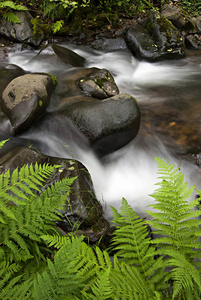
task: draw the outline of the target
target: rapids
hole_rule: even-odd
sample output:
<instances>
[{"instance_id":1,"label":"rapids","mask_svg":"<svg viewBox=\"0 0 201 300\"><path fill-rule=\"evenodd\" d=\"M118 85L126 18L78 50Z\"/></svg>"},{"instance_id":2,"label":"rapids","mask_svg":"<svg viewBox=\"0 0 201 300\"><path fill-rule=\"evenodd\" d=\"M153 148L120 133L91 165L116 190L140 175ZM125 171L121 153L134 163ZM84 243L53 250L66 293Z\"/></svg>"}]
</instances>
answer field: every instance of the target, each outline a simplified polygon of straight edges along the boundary
<instances>
[{"instance_id":1,"label":"rapids","mask_svg":"<svg viewBox=\"0 0 201 300\"><path fill-rule=\"evenodd\" d=\"M179 61L168 61L158 63L138 62L127 49L110 52L97 51L88 47L62 44L87 59L87 67L105 68L111 72L121 92L125 92L134 96L137 100L141 109L142 115L141 127L138 135L130 144L100 161L89 148L85 140L75 128L69 124L71 130L67 133L55 124L51 124L46 128L33 128L19 137L17 142L14 137L10 140L14 143L22 144L27 140L41 152L48 155L66 158L73 157L81 161L88 169L92 177L97 198L101 201L105 210L106 218L111 219L111 205L118 209L120 206L122 197L126 198L135 211L143 217L147 215L143 212L154 200L148 195L154 192L157 175L157 167L154 157L162 157L173 163L184 172L186 181L191 185L196 185L196 188L201 188L198 166L189 159L184 158L191 142L191 135L196 134L195 141L200 148L198 137L201 130L198 121L201 115L201 63L195 57L183 59ZM31 60L38 52L26 50L22 52L18 51L9 54L9 63L17 65L30 72L46 72L58 75L66 70L66 66L62 64L53 69L51 62L51 53L47 53L49 60L38 63Z\"/></svg>"}]
</instances>

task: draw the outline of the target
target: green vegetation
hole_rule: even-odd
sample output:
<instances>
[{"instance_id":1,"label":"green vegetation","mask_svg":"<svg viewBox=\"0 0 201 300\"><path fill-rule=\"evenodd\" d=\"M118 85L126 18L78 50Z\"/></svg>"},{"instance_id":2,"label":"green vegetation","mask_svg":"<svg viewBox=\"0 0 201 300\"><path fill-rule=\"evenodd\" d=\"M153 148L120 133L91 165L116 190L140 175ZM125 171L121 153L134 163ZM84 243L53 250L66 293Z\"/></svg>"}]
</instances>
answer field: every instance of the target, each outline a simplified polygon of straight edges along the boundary
<instances>
[{"instance_id":1,"label":"green vegetation","mask_svg":"<svg viewBox=\"0 0 201 300\"><path fill-rule=\"evenodd\" d=\"M163 4L172 2L169 0L99 0L101 1L93 0L43 0L16 0L14 1L0 0L0 14L12 22L19 22L19 20L14 13L15 10L29 10L33 17L34 33L36 37L47 36L58 34L63 35L82 32L84 29L95 30L101 30L114 28L118 28L123 19L132 18L136 18L147 13L152 8L160 9ZM201 10L201 4L200 0L180 0L177 4L189 12L194 15L199 14Z\"/></svg>"},{"instance_id":2,"label":"green vegetation","mask_svg":"<svg viewBox=\"0 0 201 300\"><path fill-rule=\"evenodd\" d=\"M74 299L120 299L124 300L129 299L159 300L172 299L191 299L198 300L201 296L201 243L198 239L201 235L199 202L200 198L191 202L187 202L195 187L188 188L188 184L184 182L184 175L164 160L157 158L159 170L159 188L153 193L156 203L151 205L154 211L147 211L152 217L151 221L142 220L134 211L123 198L120 212L113 208L113 221L116 227L110 251L102 250L96 246L90 246L83 242L83 236L76 236L76 232L63 236L56 226L56 221L60 220L59 209L66 203L71 184L74 179L64 179L48 188L44 189L44 183L59 166L39 165L23 166L20 170L16 169L12 174L8 171L0 175L0 299L9 300L19 299L23 300ZM6 142L0 142L0 148ZM150 228L155 228L151 234Z\"/></svg>"}]
</instances>

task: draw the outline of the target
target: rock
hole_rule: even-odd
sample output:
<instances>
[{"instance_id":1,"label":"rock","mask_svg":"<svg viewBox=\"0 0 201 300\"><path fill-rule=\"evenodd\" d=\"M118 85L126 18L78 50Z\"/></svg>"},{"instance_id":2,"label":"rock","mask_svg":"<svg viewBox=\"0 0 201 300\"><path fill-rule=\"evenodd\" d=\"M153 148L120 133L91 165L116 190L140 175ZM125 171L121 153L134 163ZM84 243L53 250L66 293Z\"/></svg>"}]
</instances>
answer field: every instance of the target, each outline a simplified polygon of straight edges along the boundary
<instances>
[{"instance_id":1,"label":"rock","mask_svg":"<svg viewBox=\"0 0 201 300\"><path fill-rule=\"evenodd\" d=\"M157 44L154 41L151 37L148 31L141 25L137 24L132 26L126 31L125 35L125 39L128 45L128 46L134 55L135 56L140 60L153 61L157 61L162 59L161 57L161 53L159 52Z\"/></svg>"},{"instance_id":2,"label":"rock","mask_svg":"<svg viewBox=\"0 0 201 300\"><path fill-rule=\"evenodd\" d=\"M33 37L33 26L31 22L32 18L31 14L27 11L15 11L15 15L19 18L20 22L21 23L13 23L3 18L1 18L0 23L0 34L7 37L8 38L18 42L24 42L29 43L35 46L38 46L42 42L43 36L37 39Z\"/></svg>"},{"instance_id":3,"label":"rock","mask_svg":"<svg viewBox=\"0 0 201 300\"><path fill-rule=\"evenodd\" d=\"M60 113L63 114L71 120L75 126L79 128L82 133L87 137L97 155L101 157L120 149L134 139L138 132L140 124L140 112L139 107L135 98L127 94L120 94L101 101L97 100L89 101L84 101L70 106L65 110Z\"/></svg>"},{"instance_id":4,"label":"rock","mask_svg":"<svg viewBox=\"0 0 201 300\"><path fill-rule=\"evenodd\" d=\"M187 48L190 49L196 49L200 48L198 46L200 43L199 38L197 38L197 35L187 35L185 38L185 43Z\"/></svg>"},{"instance_id":5,"label":"rock","mask_svg":"<svg viewBox=\"0 0 201 300\"><path fill-rule=\"evenodd\" d=\"M69 67L72 68L72 66L75 67L82 67L85 65L86 59L81 56L77 54L73 51L65 47L60 46L56 44L50 44L45 46L39 51L37 55L30 60L29 64L33 64L38 63L42 60L43 64L47 61L48 66L51 59L51 65L53 70L57 69L58 68L60 72L62 70L60 69L66 70L68 66ZM58 75L53 72L51 70L51 73L56 75Z\"/></svg>"},{"instance_id":6,"label":"rock","mask_svg":"<svg viewBox=\"0 0 201 300\"><path fill-rule=\"evenodd\" d=\"M100 37L102 38L98 38L91 44L92 48L99 50L112 51L120 50L123 49L127 49L127 46L124 39L122 38L110 38Z\"/></svg>"},{"instance_id":7,"label":"rock","mask_svg":"<svg viewBox=\"0 0 201 300\"><path fill-rule=\"evenodd\" d=\"M71 187L69 198L66 198L66 204L61 212L63 216L63 220L57 224L60 228L66 232L69 232L78 228L83 231L87 229L90 233L94 232L91 238L94 240L95 233L100 236L101 231L103 235L104 230L109 227L109 223L104 219L102 207L96 198L93 187L90 175L87 169L79 162L75 160L61 159L47 156L29 148L23 147L18 147L11 151L0 159L1 173L10 169L11 174L17 167L21 168L25 164L36 164L34 163L42 164L47 163L51 165L60 165L61 167L55 170L51 177L46 182L44 185L45 188L66 177L70 178L77 177Z\"/></svg>"},{"instance_id":8,"label":"rock","mask_svg":"<svg viewBox=\"0 0 201 300\"><path fill-rule=\"evenodd\" d=\"M197 33L201 33L201 28L199 18L192 17L184 10L180 7L170 4L165 4L163 7L161 12L163 16L164 16L169 20L171 21L173 25L181 31L184 38L185 44L187 48L193 49L197 49L200 43L199 39L196 38Z\"/></svg>"},{"instance_id":9,"label":"rock","mask_svg":"<svg viewBox=\"0 0 201 300\"><path fill-rule=\"evenodd\" d=\"M195 32L197 31L195 25L197 22L195 19L193 22L193 20L189 14L184 10L180 7L176 6L172 4L165 4L162 8L161 13L162 15L170 21L171 21L173 25L181 31L185 31L189 33Z\"/></svg>"},{"instance_id":10,"label":"rock","mask_svg":"<svg viewBox=\"0 0 201 300\"><path fill-rule=\"evenodd\" d=\"M21 76L25 74L25 71L16 65L10 64L9 64L1 68L0 69L1 76L0 77L0 103L2 103L2 94L7 85L15 78ZM9 136L14 133L13 132L12 126L7 116L3 113L1 109L0 110L0 134L2 135Z\"/></svg>"},{"instance_id":11,"label":"rock","mask_svg":"<svg viewBox=\"0 0 201 300\"><path fill-rule=\"evenodd\" d=\"M47 110L53 114L48 114L46 121L52 117L57 119L57 124L61 124L63 132L66 125L70 122L85 136L92 147L100 157L106 155L119 149L134 139L138 132L140 124L140 111L136 99L127 94L122 94L118 95L118 89L111 74L106 69L91 68L87 69L72 70L62 75L58 79L58 83L53 93L51 103ZM65 130L68 130L68 124Z\"/></svg>"},{"instance_id":12,"label":"rock","mask_svg":"<svg viewBox=\"0 0 201 300\"><path fill-rule=\"evenodd\" d=\"M110 73L110 72L105 69L101 69L93 68L91 73L86 77L79 79L78 84L81 90L85 95L89 97L93 97L99 99L104 99L117 95L119 92L118 88L115 82L113 77Z\"/></svg>"},{"instance_id":13,"label":"rock","mask_svg":"<svg viewBox=\"0 0 201 300\"><path fill-rule=\"evenodd\" d=\"M9 119L13 127L14 132L17 133L21 132L26 129L44 112L47 107L49 103L50 97L55 85L54 79L51 75L47 74L27 74L16 78L11 81L5 89L2 95L2 100L1 104L2 110Z\"/></svg>"},{"instance_id":14,"label":"rock","mask_svg":"<svg viewBox=\"0 0 201 300\"><path fill-rule=\"evenodd\" d=\"M118 94L119 92L118 88L111 73L105 69L100 69L93 67L95 68L86 68L70 70L58 77L57 85L53 93L52 100L50 106L48 107L48 111L54 111L64 109L69 106L81 102L85 101L90 101L98 99L101 100Z\"/></svg>"},{"instance_id":15,"label":"rock","mask_svg":"<svg viewBox=\"0 0 201 300\"><path fill-rule=\"evenodd\" d=\"M131 27L127 30L125 34L125 38L129 47L134 54L140 59L151 61L159 61L167 59L177 59L185 57L185 47L182 39L180 33L177 28L173 26L171 22L164 17L157 11L151 11L143 25L143 26L138 24Z\"/></svg>"}]
</instances>

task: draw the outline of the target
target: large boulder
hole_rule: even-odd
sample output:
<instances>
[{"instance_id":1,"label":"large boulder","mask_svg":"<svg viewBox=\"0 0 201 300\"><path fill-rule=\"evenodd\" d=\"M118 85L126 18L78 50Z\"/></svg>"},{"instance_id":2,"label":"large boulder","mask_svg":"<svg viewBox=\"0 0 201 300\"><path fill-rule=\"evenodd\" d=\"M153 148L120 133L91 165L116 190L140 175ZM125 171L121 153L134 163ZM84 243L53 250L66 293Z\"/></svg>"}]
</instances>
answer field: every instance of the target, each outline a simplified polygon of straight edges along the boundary
<instances>
[{"instance_id":1,"label":"large boulder","mask_svg":"<svg viewBox=\"0 0 201 300\"><path fill-rule=\"evenodd\" d=\"M20 168L25 164L33 164L37 163L42 165L47 163L51 165L60 165L60 166L44 184L44 188L45 188L66 177L70 178L77 177L71 187L69 196L66 200L66 204L61 211L63 217L62 221L57 224L64 232L69 232L78 228L82 230L90 229L90 237L94 239L95 235L98 239L102 233L103 234L107 227L109 227L109 223L103 218L103 210L95 195L90 175L87 169L79 162L75 160L63 159L47 156L29 148L23 147L17 147L1 158L0 159L1 168L0 173L4 172L10 169L11 174L17 167Z\"/></svg>"},{"instance_id":2,"label":"large boulder","mask_svg":"<svg viewBox=\"0 0 201 300\"><path fill-rule=\"evenodd\" d=\"M19 76L11 81L8 85L3 92L1 106L4 113L9 119L13 127L14 133L18 133L25 130L44 112L47 107L49 103L50 97L54 88L55 84L55 78L48 74L42 74L26 74L22 76Z\"/></svg>"},{"instance_id":3,"label":"large boulder","mask_svg":"<svg viewBox=\"0 0 201 300\"><path fill-rule=\"evenodd\" d=\"M19 18L20 23L15 23L11 22L4 18L0 18L0 34L7 37L8 38L18 42L24 42L37 46L42 42L43 36L37 37L37 38L33 36L33 25L31 22L32 18L31 14L27 11L15 11L15 15Z\"/></svg>"},{"instance_id":4,"label":"large boulder","mask_svg":"<svg viewBox=\"0 0 201 300\"><path fill-rule=\"evenodd\" d=\"M58 79L57 85L53 93L52 100L49 107L48 106L48 111L53 111L66 109L69 106L80 102L87 101L98 100L96 99L102 100L116 95L120 92L118 88L111 73L105 69L99 69L94 67L92 68L85 68L75 69L68 71L61 75Z\"/></svg>"},{"instance_id":5,"label":"large boulder","mask_svg":"<svg viewBox=\"0 0 201 300\"><path fill-rule=\"evenodd\" d=\"M117 150L121 148L133 140L136 136L138 132L140 124L140 110L135 98L127 94L121 94L102 100L82 101L68 106L67 109L60 112L59 113L61 119L66 118L70 120L86 136L97 155L101 157Z\"/></svg>"},{"instance_id":6,"label":"large boulder","mask_svg":"<svg viewBox=\"0 0 201 300\"><path fill-rule=\"evenodd\" d=\"M146 20L143 24L143 26L138 24L131 27L127 30L125 34L125 38L129 47L134 54L140 59L151 61L159 61L167 59L177 59L185 57L185 47L180 33L178 29L168 20L157 11L151 11Z\"/></svg>"},{"instance_id":7,"label":"large boulder","mask_svg":"<svg viewBox=\"0 0 201 300\"><path fill-rule=\"evenodd\" d=\"M9 64L5 66L0 68L0 75L1 73L0 80L0 103L2 103L2 94L7 85L15 78L19 76L21 76L25 74L25 71L18 66L17 65ZM5 136L10 136L12 133L13 135L13 129L9 119L8 118L3 112L0 106L0 135Z\"/></svg>"},{"instance_id":8,"label":"large boulder","mask_svg":"<svg viewBox=\"0 0 201 300\"><path fill-rule=\"evenodd\" d=\"M98 155L101 157L117 150L124 146L134 139L138 132L140 124L140 112L138 104L135 98L127 94L120 94L112 76L107 70L95 68L73 70L61 75L58 79L58 83L54 91L48 111L52 114L46 117L46 123L50 117L57 119L58 124L68 124L69 121L86 137L89 143Z\"/></svg>"}]
</instances>

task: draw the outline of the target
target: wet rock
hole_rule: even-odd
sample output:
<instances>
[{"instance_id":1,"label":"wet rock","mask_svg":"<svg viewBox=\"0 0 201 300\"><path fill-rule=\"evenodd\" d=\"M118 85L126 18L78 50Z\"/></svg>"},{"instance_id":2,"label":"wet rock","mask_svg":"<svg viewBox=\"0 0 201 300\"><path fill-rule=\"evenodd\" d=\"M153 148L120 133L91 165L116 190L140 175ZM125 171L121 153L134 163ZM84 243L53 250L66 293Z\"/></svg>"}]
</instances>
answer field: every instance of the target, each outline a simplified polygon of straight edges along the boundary
<instances>
[{"instance_id":1,"label":"wet rock","mask_svg":"<svg viewBox=\"0 0 201 300\"><path fill-rule=\"evenodd\" d=\"M53 111L65 109L70 106L77 103L85 101L91 101L99 99L99 100L107 98L118 94L119 92L118 88L111 73L105 69L91 68L84 68L80 69L76 69L68 71L60 76L58 79L57 85L53 93L52 100L49 107L48 106L48 111Z\"/></svg>"},{"instance_id":2,"label":"wet rock","mask_svg":"<svg viewBox=\"0 0 201 300\"><path fill-rule=\"evenodd\" d=\"M86 77L79 79L78 84L81 90L85 95L89 97L93 97L99 99L104 99L117 95L119 92L118 88L115 82L113 77L110 73L110 72L105 69L96 69L94 68L90 74Z\"/></svg>"},{"instance_id":3,"label":"wet rock","mask_svg":"<svg viewBox=\"0 0 201 300\"><path fill-rule=\"evenodd\" d=\"M51 103L47 110L50 112L57 118L57 122L62 124L70 122L85 136L97 154L101 157L117 150L129 143L137 135L140 124L140 111L136 99L127 94L118 94L118 89L111 74L105 69L92 68L86 69L73 70L61 75L58 79L58 83L53 94Z\"/></svg>"},{"instance_id":4,"label":"wet rock","mask_svg":"<svg viewBox=\"0 0 201 300\"><path fill-rule=\"evenodd\" d=\"M10 22L4 18L0 18L0 34L7 37L8 38L14 40L18 42L24 42L29 43L35 46L38 46L42 42L43 36L37 38L37 39L33 37L33 26L31 22L32 18L31 14L27 11L15 11L15 15L19 18L20 22L21 23L16 23Z\"/></svg>"},{"instance_id":5,"label":"wet rock","mask_svg":"<svg viewBox=\"0 0 201 300\"><path fill-rule=\"evenodd\" d=\"M143 26L138 24L131 27L127 30L125 34L125 38L129 47L134 54L140 59L151 61L159 61L167 59L177 59L185 57L185 47L182 39L180 33L177 28L173 26L171 22L164 17L156 10L151 11L146 20L143 24Z\"/></svg>"},{"instance_id":6,"label":"wet rock","mask_svg":"<svg viewBox=\"0 0 201 300\"><path fill-rule=\"evenodd\" d=\"M61 113L66 115L73 123L88 139L97 155L101 157L117 150L123 147L136 137L140 124L140 112L139 107L135 98L127 94L120 94L101 101L97 100L89 101L85 101L69 106L66 110Z\"/></svg>"},{"instance_id":7,"label":"wet rock","mask_svg":"<svg viewBox=\"0 0 201 300\"><path fill-rule=\"evenodd\" d=\"M68 64L69 67L83 67L85 64L85 58L84 58L73 51L65 47L55 44L50 44L45 46L44 46L35 57L31 59L30 64L38 63L38 62L42 61L43 63L47 61L48 64L50 64L50 60L53 67L53 70L55 67L62 68L62 66L65 70Z\"/></svg>"},{"instance_id":8,"label":"wet rock","mask_svg":"<svg viewBox=\"0 0 201 300\"><path fill-rule=\"evenodd\" d=\"M0 80L0 103L2 103L2 94L7 85L15 78L19 76L21 76L25 74L25 71L16 65L10 64L0 68L0 75L1 73ZM1 109L1 104L0 107L0 134L5 136L8 135L13 134L13 131L12 126L8 118L3 112Z\"/></svg>"},{"instance_id":9,"label":"wet rock","mask_svg":"<svg viewBox=\"0 0 201 300\"><path fill-rule=\"evenodd\" d=\"M109 38L101 37L99 38L98 38L91 44L92 48L99 50L112 51L120 50L123 49L127 49L127 46L124 39L122 38Z\"/></svg>"},{"instance_id":10,"label":"wet rock","mask_svg":"<svg viewBox=\"0 0 201 300\"><path fill-rule=\"evenodd\" d=\"M125 38L128 45L128 46L134 55L135 56L140 60L155 61L162 59L161 56L160 52L158 50L157 45L151 37L148 31L141 25L138 24L131 27L126 31Z\"/></svg>"},{"instance_id":11,"label":"wet rock","mask_svg":"<svg viewBox=\"0 0 201 300\"><path fill-rule=\"evenodd\" d=\"M9 119L13 127L14 132L17 133L21 132L27 129L45 110L48 106L51 94L54 88L54 84L53 77L48 74L25 74L27 75L20 76L12 80L8 85L3 92L1 106L4 113Z\"/></svg>"},{"instance_id":12,"label":"wet rock","mask_svg":"<svg viewBox=\"0 0 201 300\"><path fill-rule=\"evenodd\" d=\"M75 160L63 159L47 156L29 148L19 147L11 151L0 159L1 173L10 169L11 173L18 167L20 168L25 164L36 164L34 163L42 164L47 163L51 165L60 165L60 168L56 169L48 180L43 184L45 189L56 182L61 180L66 177L70 178L77 177L71 187L70 194L66 199L66 203L61 212L63 216L62 221L58 222L57 226L62 229L65 233L77 229L82 230L82 233L87 232L94 232L91 236L92 241L94 241L94 237L103 234L106 228L109 227L109 223L104 219L102 207L96 198L93 187L90 175L87 169L79 162Z\"/></svg>"}]
</instances>

